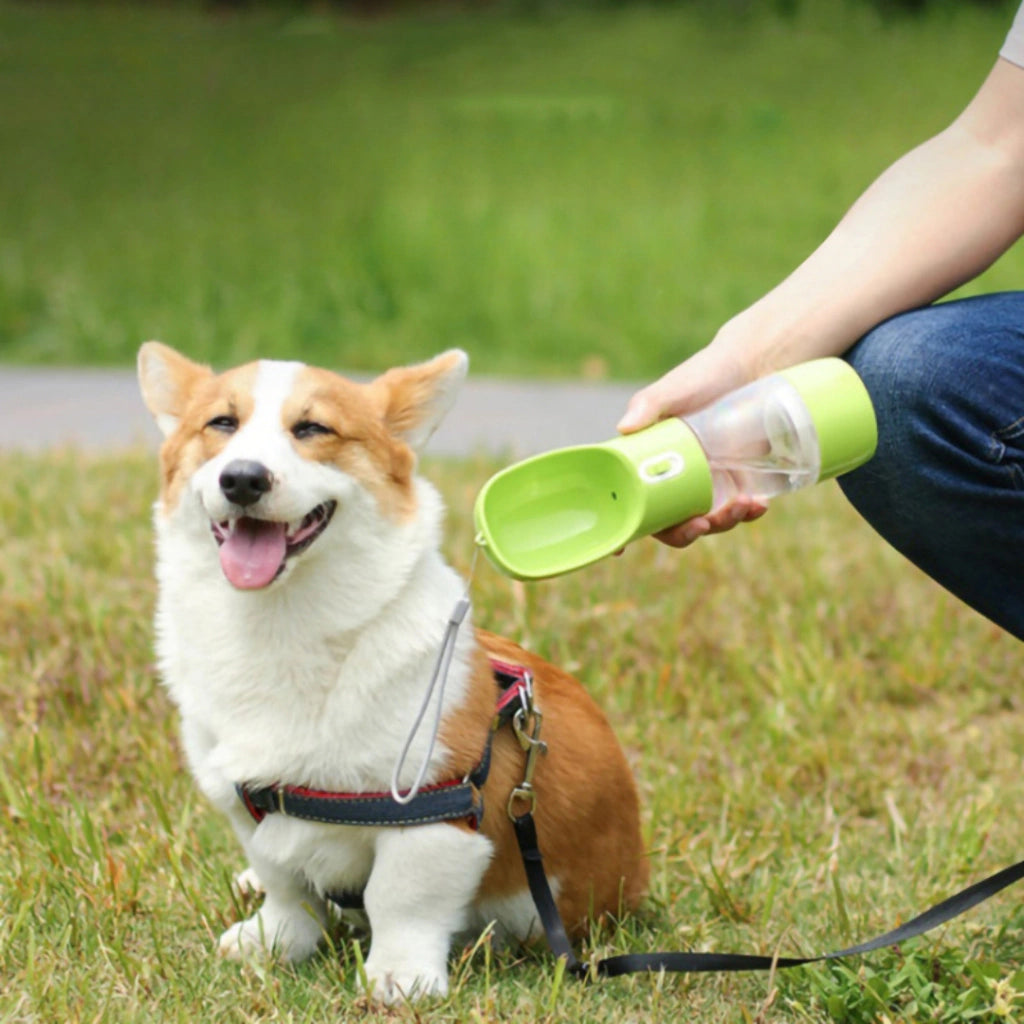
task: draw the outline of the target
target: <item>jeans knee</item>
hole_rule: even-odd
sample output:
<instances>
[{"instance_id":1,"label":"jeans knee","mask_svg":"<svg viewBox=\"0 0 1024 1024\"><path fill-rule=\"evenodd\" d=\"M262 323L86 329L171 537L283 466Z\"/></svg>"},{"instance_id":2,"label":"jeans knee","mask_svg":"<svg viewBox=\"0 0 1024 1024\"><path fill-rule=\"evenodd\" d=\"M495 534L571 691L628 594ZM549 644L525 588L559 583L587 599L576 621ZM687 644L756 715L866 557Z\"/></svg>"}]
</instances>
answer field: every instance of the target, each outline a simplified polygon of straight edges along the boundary
<instances>
[{"instance_id":1,"label":"jeans knee","mask_svg":"<svg viewBox=\"0 0 1024 1024\"><path fill-rule=\"evenodd\" d=\"M875 408L880 430L880 448L893 449L906 434L906 427L923 417L927 419L930 407L944 407L948 400L950 387L958 386L968 369L961 365L965 355L961 342L964 328L959 317L936 315L937 306L899 316L883 323L870 332L847 353L847 358L864 382Z\"/></svg>"},{"instance_id":2,"label":"jeans knee","mask_svg":"<svg viewBox=\"0 0 1024 1024\"><path fill-rule=\"evenodd\" d=\"M847 359L862 379L872 400L878 425L878 447L874 458L864 466L841 479L840 484L854 505L869 517L872 506L894 507L899 501L899 490L919 469L936 422L935 409L944 403L942 380L945 373L940 364L942 352L947 354L956 346L947 347L935 325L922 324L919 316L910 315L885 322L865 336L847 355Z\"/></svg>"},{"instance_id":3,"label":"jeans knee","mask_svg":"<svg viewBox=\"0 0 1024 1024\"><path fill-rule=\"evenodd\" d=\"M920 474L921 469L933 465L941 478L943 471L966 471L968 462L985 471L1002 456L1000 438L1011 434L1024 415L1024 293L1014 292L945 303L897 316L873 329L846 356L860 375L872 399L879 425L879 442L873 475L883 474L891 487Z\"/></svg>"},{"instance_id":4,"label":"jeans knee","mask_svg":"<svg viewBox=\"0 0 1024 1024\"><path fill-rule=\"evenodd\" d=\"M871 331L846 355L871 394L878 422L878 450L872 460L839 480L845 495L878 532L927 573L993 620L1024 638L1024 558L1020 553L1019 525L1024 514L1024 293L1016 292L946 303L898 316Z\"/></svg>"}]
</instances>

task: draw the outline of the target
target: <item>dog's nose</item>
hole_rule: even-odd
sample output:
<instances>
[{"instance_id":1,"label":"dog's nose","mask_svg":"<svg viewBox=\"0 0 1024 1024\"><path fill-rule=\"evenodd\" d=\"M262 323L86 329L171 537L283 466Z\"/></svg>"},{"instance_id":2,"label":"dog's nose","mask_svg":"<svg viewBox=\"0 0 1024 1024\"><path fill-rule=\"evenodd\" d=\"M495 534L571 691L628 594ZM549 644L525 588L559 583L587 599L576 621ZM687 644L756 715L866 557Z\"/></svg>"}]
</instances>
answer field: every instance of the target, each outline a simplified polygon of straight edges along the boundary
<instances>
[{"instance_id":1,"label":"dog's nose","mask_svg":"<svg viewBox=\"0 0 1024 1024\"><path fill-rule=\"evenodd\" d=\"M272 477L269 470L257 461L235 459L226 466L219 477L219 485L226 498L233 503L245 507L252 505L260 499L262 495L270 490L272 485Z\"/></svg>"}]
</instances>

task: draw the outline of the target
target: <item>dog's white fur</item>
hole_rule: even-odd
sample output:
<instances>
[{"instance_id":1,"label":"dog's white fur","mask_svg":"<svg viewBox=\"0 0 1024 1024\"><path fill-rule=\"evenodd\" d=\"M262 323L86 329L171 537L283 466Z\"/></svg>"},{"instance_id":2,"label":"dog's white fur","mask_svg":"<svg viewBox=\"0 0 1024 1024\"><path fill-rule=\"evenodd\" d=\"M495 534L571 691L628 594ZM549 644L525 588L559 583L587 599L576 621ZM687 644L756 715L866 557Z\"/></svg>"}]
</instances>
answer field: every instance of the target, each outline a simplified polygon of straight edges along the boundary
<instances>
[{"instance_id":1,"label":"dog's white fur","mask_svg":"<svg viewBox=\"0 0 1024 1024\"><path fill-rule=\"evenodd\" d=\"M445 823L408 828L346 828L269 814L257 827L236 796L235 784L267 785L283 781L333 791L386 791L396 757L423 698L448 617L464 585L438 554L443 508L436 490L416 474L400 489L358 447L379 414L395 457L422 446L451 404L467 369L464 353L448 353L424 367L419 378L371 393L366 409L356 408L353 438L314 458L288 428L289 402L320 415L325 403L344 403L348 392L332 393L332 377L295 363L263 361L217 378L159 343L148 343L139 353L142 392L167 438L163 452L164 488L156 510L158 599L157 639L161 673L181 715L184 750L200 789L230 820L267 895L259 912L229 928L218 941L221 954L238 959L271 951L290 961L310 956L323 938L327 892L362 891L373 937L365 968L375 997L386 1000L447 991L447 956L452 934L498 915L509 932L523 939L536 929L536 914L521 881L483 899L478 892L494 851L489 835ZM248 514L297 526L312 508L329 501L337 502L332 521L307 550L288 560L275 582L255 590L237 589L224 577L211 524ZM224 467L240 458L267 466L274 484L251 511L233 506L219 483ZM459 634L444 697L446 718L468 702L477 641L468 618ZM450 777L450 749L440 741L431 754L427 783ZM423 728L412 745L401 784L408 787L427 748L429 730ZM225 409L238 421L230 432L216 426Z\"/></svg>"}]
</instances>

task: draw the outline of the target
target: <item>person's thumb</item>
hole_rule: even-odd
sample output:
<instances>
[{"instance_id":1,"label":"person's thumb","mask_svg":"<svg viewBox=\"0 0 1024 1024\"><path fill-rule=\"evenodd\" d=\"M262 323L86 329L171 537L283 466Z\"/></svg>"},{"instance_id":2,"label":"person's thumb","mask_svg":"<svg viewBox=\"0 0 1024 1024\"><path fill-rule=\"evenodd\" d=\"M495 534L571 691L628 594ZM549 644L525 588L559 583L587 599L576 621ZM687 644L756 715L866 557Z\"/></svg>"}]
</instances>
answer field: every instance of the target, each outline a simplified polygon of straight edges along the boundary
<instances>
[{"instance_id":1,"label":"person's thumb","mask_svg":"<svg viewBox=\"0 0 1024 1024\"><path fill-rule=\"evenodd\" d=\"M647 388L634 394L627 404L627 409L617 424L617 430L621 433L629 433L639 430L656 422L660 414L660 409L658 404L650 393L651 389Z\"/></svg>"}]
</instances>

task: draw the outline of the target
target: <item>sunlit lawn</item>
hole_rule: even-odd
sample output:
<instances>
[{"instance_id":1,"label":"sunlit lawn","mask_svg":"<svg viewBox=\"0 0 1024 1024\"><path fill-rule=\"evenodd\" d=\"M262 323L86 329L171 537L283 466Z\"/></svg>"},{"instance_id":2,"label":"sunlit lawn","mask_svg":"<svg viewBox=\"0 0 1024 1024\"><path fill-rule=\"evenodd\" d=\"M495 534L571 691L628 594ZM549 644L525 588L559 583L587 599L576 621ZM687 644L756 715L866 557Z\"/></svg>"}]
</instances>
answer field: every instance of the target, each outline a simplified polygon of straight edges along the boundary
<instances>
[{"instance_id":1,"label":"sunlit lawn","mask_svg":"<svg viewBox=\"0 0 1024 1024\"><path fill-rule=\"evenodd\" d=\"M780 501L764 521L681 554L647 542L584 572L530 587L514 586L481 561L473 585L477 621L520 639L577 674L609 712L639 779L653 870L651 893L640 915L594 933L583 953L689 948L787 954L814 953L878 933L1020 856L1020 760L1024 745L1019 646L955 603L886 548L828 486ZM153 596L149 510L156 479L149 455L97 460L70 455L0 461L0 919L0 1019L14 1021L309 1021L365 1019L368 1012L355 993L357 934L335 933L335 947L301 968L244 969L213 956L214 938L241 912L228 880L243 864L228 826L196 793L178 750L175 716L154 675L150 621ZM550 956L456 950L454 992L418 1018L443 1021L764 1021L997 1020L996 1004L1024 1010L1021 897L1013 891L927 938L841 966L767 975L641 978L584 985L560 977ZM471 498L493 464L430 464L452 510L447 551L464 572L471 562Z\"/></svg>"}]
</instances>

